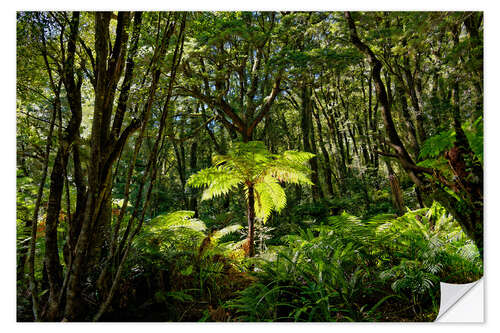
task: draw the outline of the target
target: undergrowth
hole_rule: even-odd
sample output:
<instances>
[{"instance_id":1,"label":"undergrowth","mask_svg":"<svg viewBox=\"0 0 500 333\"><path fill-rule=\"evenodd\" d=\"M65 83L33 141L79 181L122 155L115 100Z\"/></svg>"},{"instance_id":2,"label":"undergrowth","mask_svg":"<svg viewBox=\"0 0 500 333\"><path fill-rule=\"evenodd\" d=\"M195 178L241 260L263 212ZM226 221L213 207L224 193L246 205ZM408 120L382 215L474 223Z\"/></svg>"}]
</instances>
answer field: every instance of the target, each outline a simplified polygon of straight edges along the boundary
<instances>
[{"instance_id":1,"label":"undergrowth","mask_svg":"<svg viewBox=\"0 0 500 333\"><path fill-rule=\"evenodd\" d=\"M259 225L256 233L258 255L253 258L245 257L245 228L236 223L222 227L214 222L210 228L201 220L193 217L193 212L181 211L159 216L149 221L146 229L136 240L128 264L130 273L124 277L120 292L105 320L123 320L124 316L129 320L162 321L433 321L439 310L439 282L460 283L472 282L482 276L482 264L476 247L464 234L454 219L438 203L429 208L409 211L402 216L383 214L364 219L345 213L328 217L323 224L309 224L307 228L298 228L296 233L273 237L273 228Z\"/></svg>"}]
</instances>

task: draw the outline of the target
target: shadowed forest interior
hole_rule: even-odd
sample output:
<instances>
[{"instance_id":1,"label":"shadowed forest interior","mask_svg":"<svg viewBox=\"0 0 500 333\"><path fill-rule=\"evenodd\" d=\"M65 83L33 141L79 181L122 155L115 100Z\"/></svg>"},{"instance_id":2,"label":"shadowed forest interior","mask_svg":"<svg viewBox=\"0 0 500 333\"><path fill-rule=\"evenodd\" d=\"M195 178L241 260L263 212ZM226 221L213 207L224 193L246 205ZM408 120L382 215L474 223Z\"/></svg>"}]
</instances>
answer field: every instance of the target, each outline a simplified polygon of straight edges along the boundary
<instances>
[{"instance_id":1,"label":"shadowed forest interior","mask_svg":"<svg viewBox=\"0 0 500 333\"><path fill-rule=\"evenodd\" d=\"M17 150L17 321L434 321L440 309L439 282L470 283L483 276L483 12L17 12L16 146Z\"/></svg>"}]
</instances>

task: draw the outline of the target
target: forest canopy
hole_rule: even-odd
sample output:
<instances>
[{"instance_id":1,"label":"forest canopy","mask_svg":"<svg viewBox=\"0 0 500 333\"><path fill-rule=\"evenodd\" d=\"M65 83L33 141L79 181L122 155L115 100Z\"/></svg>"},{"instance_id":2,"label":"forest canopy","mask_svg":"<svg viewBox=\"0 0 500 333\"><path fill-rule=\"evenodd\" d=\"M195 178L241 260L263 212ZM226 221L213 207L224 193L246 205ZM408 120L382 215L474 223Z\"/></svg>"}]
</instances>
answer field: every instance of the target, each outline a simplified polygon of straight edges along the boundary
<instances>
[{"instance_id":1,"label":"forest canopy","mask_svg":"<svg viewBox=\"0 0 500 333\"><path fill-rule=\"evenodd\" d=\"M17 12L16 50L17 246L17 321L433 321L439 310L439 282L466 283L481 278L483 271L483 12L27 12Z\"/></svg>"}]
</instances>

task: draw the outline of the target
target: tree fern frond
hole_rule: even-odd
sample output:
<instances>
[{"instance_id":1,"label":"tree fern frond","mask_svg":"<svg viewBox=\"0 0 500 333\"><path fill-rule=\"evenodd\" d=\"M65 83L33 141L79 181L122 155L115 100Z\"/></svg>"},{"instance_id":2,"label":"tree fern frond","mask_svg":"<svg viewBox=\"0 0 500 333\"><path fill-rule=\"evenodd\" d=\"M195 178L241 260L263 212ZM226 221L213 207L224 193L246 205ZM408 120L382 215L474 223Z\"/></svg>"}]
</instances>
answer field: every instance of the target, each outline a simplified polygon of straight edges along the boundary
<instances>
[{"instance_id":1,"label":"tree fern frond","mask_svg":"<svg viewBox=\"0 0 500 333\"><path fill-rule=\"evenodd\" d=\"M282 154L282 158L291 162L299 164L304 164L308 162L311 158L315 157L315 154L307 152L291 151L286 151Z\"/></svg>"},{"instance_id":2,"label":"tree fern frond","mask_svg":"<svg viewBox=\"0 0 500 333\"><path fill-rule=\"evenodd\" d=\"M256 184L255 189L256 200L255 204L256 216L262 219L264 223L269 217L272 210L279 212L286 206L286 195L283 189L277 181L277 180L270 176L267 176L263 181Z\"/></svg>"},{"instance_id":3,"label":"tree fern frond","mask_svg":"<svg viewBox=\"0 0 500 333\"><path fill-rule=\"evenodd\" d=\"M264 223L269 217L273 208L273 203L272 198L268 192L264 190L259 192L258 187L261 187L259 183L256 187L254 192L255 196L255 205L254 203L256 217L263 220Z\"/></svg>"},{"instance_id":4,"label":"tree fern frond","mask_svg":"<svg viewBox=\"0 0 500 333\"><path fill-rule=\"evenodd\" d=\"M479 252L476 245L474 243L470 242L458 249L458 254L463 258L466 260L471 261L471 262L479 258Z\"/></svg>"},{"instance_id":5,"label":"tree fern frond","mask_svg":"<svg viewBox=\"0 0 500 333\"><path fill-rule=\"evenodd\" d=\"M223 166L219 166L217 167L212 167L201 170L197 173L192 175L188 180L187 184L192 187L199 188L199 187L208 186L204 191L202 195L202 200L206 200L215 197L226 194L230 191L238 186L242 181L241 177L229 167Z\"/></svg>"},{"instance_id":6,"label":"tree fern frond","mask_svg":"<svg viewBox=\"0 0 500 333\"><path fill-rule=\"evenodd\" d=\"M272 176L278 180L278 181L283 182L301 185L314 185L312 181L309 179L309 175L310 171L306 168L302 166L295 167L290 165L274 163L267 168L266 173Z\"/></svg>"},{"instance_id":7,"label":"tree fern frond","mask_svg":"<svg viewBox=\"0 0 500 333\"><path fill-rule=\"evenodd\" d=\"M205 224L202 220L198 219L188 219L181 221L178 223L169 225L169 229L185 228L201 232L205 231L207 229Z\"/></svg>"},{"instance_id":8,"label":"tree fern frond","mask_svg":"<svg viewBox=\"0 0 500 333\"><path fill-rule=\"evenodd\" d=\"M212 158L212 163L214 166L218 166L223 163L226 162L231 159L231 156L227 155L213 155Z\"/></svg>"},{"instance_id":9,"label":"tree fern frond","mask_svg":"<svg viewBox=\"0 0 500 333\"><path fill-rule=\"evenodd\" d=\"M274 209L279 213L286 205L286 195L283 189L280 185L277 180L271 177L266 177L262 183L258 185L259 189L258 190L263 192L264 191L268 192L273 201Z\"/></svg>"},{"instance_id":10,"label":"tree fern frond","mask_svg":"<svg viewBox=\"0 0 500 333\"><path fill-rule=\"evenodd\" d=\"M267 148L263 142L261 141L251 141L247 142L234 142L232 146L229 150L229 155L235 156L239 156L247 154L260 154L264 155L269 154Z\"/></svg>"},{"instance_id":11,"label":"tree fern frond","mask_svg":"<svg viewBox=\"0 0 500 333\"><path fill-rule=\"evenodd\" d=\"M207 189L205 189L202 195L201 200L205 200L209 199L229 193L232 189L236 188L241 182L241 180L235 177L226 177L222 176L218 178L221 182L214 182L209 185Z\"/></svg>"}]
</instances>

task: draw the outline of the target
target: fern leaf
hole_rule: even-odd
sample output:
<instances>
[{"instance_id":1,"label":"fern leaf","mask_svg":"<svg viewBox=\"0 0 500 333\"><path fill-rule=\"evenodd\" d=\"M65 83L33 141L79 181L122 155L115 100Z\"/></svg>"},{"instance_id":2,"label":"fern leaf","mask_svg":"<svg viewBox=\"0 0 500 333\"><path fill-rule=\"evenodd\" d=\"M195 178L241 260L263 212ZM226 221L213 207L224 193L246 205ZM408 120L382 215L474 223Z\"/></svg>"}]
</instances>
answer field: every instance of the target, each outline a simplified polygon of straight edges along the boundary
<instances>
[{"instance_id":1,"label":"fern leaf","mask_svg":"<svg viewBox=\"0 0 500 333\"><path fill-rule=\"evenodd\" d=\"M231 225L217 231L213 234L212 238L215 240L219 239L228 234L233 233L243 228L241 225L235 224L236 225Z\"/></svg>"}]
</instances>

